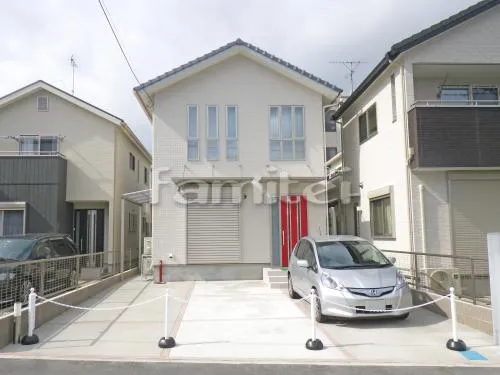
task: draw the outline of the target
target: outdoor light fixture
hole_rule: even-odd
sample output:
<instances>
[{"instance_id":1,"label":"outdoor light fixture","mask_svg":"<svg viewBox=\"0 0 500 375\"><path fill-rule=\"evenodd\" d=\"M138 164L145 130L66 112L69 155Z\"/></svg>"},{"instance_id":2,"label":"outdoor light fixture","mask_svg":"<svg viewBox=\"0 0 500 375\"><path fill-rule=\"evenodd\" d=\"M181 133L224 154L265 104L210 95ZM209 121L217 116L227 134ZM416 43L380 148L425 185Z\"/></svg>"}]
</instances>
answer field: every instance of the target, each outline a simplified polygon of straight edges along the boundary
<instances>
[{"instance_id":1,"label":"outdoor light fixture","mask_svg":"<svg viewBox=\"0 0 500 375\"><path fill-rule=\"evenodd\" d=\"M266 165L266 171L269 173L273 173L277 172L277 168L274 166L270 165Z\"/></svg>"}]
</instances>

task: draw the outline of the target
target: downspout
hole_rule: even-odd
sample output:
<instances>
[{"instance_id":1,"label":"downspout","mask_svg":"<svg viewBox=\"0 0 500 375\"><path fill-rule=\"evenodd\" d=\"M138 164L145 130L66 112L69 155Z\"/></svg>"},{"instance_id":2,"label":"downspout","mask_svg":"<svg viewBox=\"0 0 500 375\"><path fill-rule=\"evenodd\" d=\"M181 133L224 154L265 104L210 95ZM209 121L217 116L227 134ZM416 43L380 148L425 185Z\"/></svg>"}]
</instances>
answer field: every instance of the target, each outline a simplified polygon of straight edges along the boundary
<instances>
[{"instance_id":1,"label":"downspout","mask_svg":"<svg viewBox=\"0 0 500 375\"><path fill-rule=\"evenodd\" d=\"M326 115L325 111L328 109L333 107L337 105L336 102L342 92L339 92L337 96L333 100L331 104L322 107L322 119L323 151L324 156L323 160L323 165L324 181L326 201L325 207L326 213L326 226L325 231L326 235L329 235L329 223L328 200L328 177L327 168L326 161L327 163L326 156L326 118L325 120Z\"/></svg>"},{"instance_id":2,"label":"downspout","mask_svg":"<svg viewBox=\"0 0 500 375\"><path fill-rule=\"evenodd\" d=\"M425 192L425 188L423 184L419 184L418 186L419 194L420 211L421 223L421 243L422 251L423 253L427 253L426 229L425 216L425 198L424 194ZM424 269L427 268L427 258L425 255L423 261L424 265Z\"/></svg>"},{"instance_id":3,"label":"downspout","mask_svg":"<svg viewBox=\"0 0 500 375\"><path fill-rule=\"evenodd\" d=\"M403 98L404 133L405 141L405 163L407 185L409 224L410 246L410 252L415 252L414 219L414 208L412 188L412 176L409 155L409 145L408 122L408 111L406 77L404 66L401 64L401 70ZM412 265L413 275L415 282L415 286L418 291L419 280L418 274L418 261L417 257L414 253L412 256Z\"/></svg>"}]
</instances>

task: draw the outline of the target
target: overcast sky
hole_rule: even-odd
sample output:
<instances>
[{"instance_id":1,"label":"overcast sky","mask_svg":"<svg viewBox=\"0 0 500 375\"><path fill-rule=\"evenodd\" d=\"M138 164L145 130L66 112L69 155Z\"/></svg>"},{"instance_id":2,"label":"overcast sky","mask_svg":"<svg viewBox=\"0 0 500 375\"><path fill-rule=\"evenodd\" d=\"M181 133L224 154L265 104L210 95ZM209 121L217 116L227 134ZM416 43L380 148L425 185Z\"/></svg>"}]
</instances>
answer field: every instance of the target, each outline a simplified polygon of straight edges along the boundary
<instances>
[{"instance_id":1,"label":"overcast sky","mask_svg":"<svg viewBox=\"0 0 500 375\"><path fill-rule=\"evenodd\" d=\"M330 61L360 60L366 62L358 67L354 75L355 85L359 83L379 61L391 45L477 2L475 0L206 0L103 0L139 80L143 82L240 37L261 48L333 83L350 93L350 84L346 67ZM151 129L147 119L132 93L132 89L137 83L129 70L102 12L98 0L0 0L0 97L40 78L70 93L72 86L72 70L69 60L73 53L78 64L75 80L75 95L124 119L151 151Z\"/></svg>"}]
</instances>

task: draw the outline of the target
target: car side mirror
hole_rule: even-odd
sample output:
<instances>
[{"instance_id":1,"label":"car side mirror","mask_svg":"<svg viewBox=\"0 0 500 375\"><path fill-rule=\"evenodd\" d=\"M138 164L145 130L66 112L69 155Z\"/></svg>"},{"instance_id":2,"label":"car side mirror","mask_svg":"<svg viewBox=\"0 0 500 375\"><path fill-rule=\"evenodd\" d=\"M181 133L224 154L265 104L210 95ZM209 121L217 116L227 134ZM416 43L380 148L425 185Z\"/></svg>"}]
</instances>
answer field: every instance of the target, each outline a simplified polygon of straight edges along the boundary
<instances>
[{"instance_id":1,"label":"car side mirror","mask_svg":"<svg viewBox=\"0 0 500 375\"><path fill-rule=\"evenodd\" d=\"M306 269L309 268L309 264L307 260L303 259L299 260L297 260L297 264L299 267L306 268Z\"/></svg>"},{"instance_id":2,"label":"car side mirror","mask_svg":"<svg viewBox=\"0 0 500 375\"><path fill-rule=\"evenodd\" d=\"M394 257L390 257L388 258L391 263L394 264L396 263L397 259Z\"/></svg>"}]
</instances>

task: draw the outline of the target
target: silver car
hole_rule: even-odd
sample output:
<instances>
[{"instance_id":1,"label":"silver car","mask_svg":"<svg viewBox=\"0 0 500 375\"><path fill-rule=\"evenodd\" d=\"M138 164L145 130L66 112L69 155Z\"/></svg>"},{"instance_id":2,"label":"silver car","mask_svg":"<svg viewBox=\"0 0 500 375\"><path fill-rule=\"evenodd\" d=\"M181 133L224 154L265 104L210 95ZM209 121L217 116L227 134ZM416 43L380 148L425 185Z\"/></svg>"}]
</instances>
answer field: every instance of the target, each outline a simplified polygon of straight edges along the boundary
<instances>
[{"instance_id":1,"label":"silver car","mask_svg":"<svg viewBox=\"0 0 500 375\"><path fill-rule=\"evenodd\" d=\"M303 237L296 245L290 257L288 269L288 292L291 298L307 297L313 287L318 296L315 308L317 322L324 322L327 317L356 318L379 317L392 317L405 320L409 315L409 311L389 311L412 306L412 300L410 290L403 276L394 265L395 258L389 259L371 243L365 239L353 236L331 236L322 238ZM373 312L367 310L378 310Z\"/></svg>"}]
</instances>

